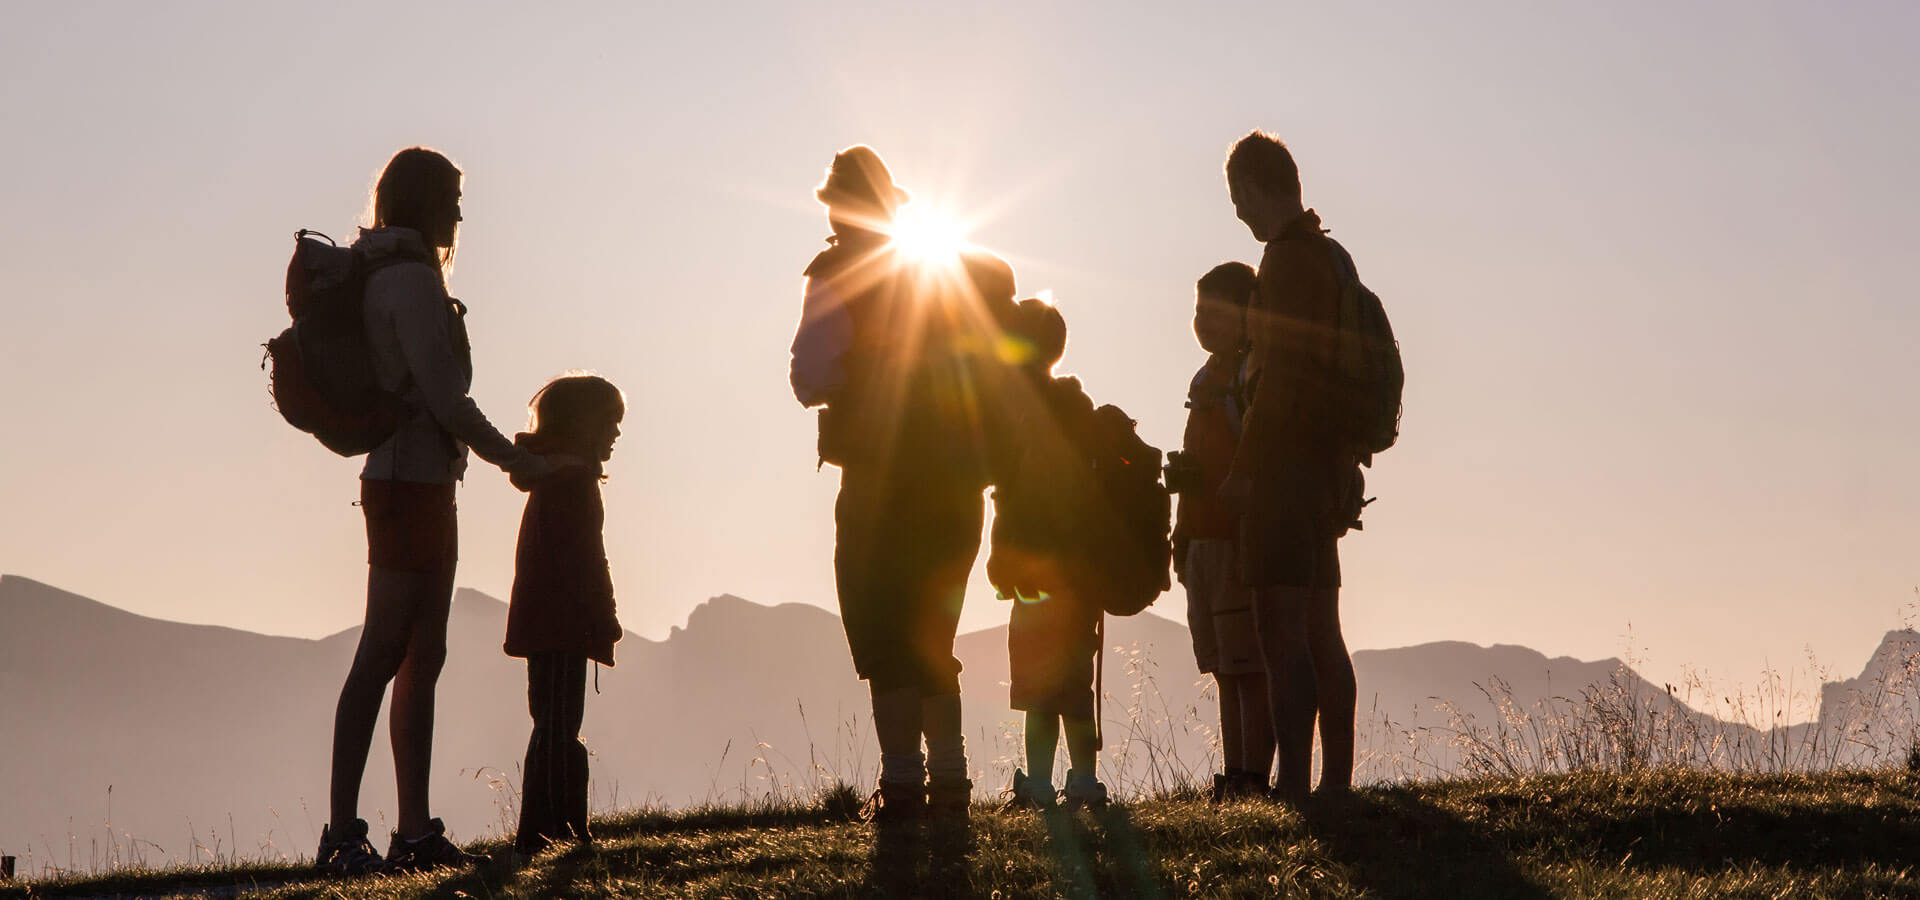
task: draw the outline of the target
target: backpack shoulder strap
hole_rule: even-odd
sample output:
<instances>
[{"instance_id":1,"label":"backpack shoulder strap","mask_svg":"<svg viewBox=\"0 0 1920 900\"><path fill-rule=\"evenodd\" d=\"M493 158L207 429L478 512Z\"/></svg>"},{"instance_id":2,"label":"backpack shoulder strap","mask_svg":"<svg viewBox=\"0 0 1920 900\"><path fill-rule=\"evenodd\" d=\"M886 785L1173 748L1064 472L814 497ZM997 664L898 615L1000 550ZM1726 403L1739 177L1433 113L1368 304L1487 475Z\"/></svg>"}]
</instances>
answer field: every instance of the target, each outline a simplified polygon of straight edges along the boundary
<instances>
[{"instance_id":1,"label":"backpack shoulder strap","mask_svg":"<svg viewBox=\"0 0 1920 900\"><path fill-rule=\"evenodd\" d=\"M1357 284L1359 280L1356 263L1350 253L1343 245L1329 235L1325 235L1324 239L1329 248L1330 254L1334 262L1336 272L1342 280L1344 287L1350 284Z\"/></svg>"}]
</instances>

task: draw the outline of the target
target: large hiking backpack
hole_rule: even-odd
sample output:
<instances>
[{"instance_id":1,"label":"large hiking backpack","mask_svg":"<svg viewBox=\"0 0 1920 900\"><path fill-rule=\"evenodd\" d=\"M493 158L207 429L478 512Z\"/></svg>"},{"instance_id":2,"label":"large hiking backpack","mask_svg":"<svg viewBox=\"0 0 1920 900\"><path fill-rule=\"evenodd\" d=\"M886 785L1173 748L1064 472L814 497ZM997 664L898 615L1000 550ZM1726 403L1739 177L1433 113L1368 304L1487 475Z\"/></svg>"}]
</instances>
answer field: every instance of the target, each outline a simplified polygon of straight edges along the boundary
<instances>
[{"instance_id":1,"label":"large hiking backpack","mask_svg":"<svg viewBox=\"0 0 1920 900\"><path fill-rule=\"evenodd\" d=\"M349 457L369 452L395 433L404 407L398 396L381 389L375 376L363 318L365 278L374 270L409 259L396 256L371 264L322 233L302 229L296 233L296 246L287 270L286 303L293 324L267 343L262 369L271 365L269 388L275 408L290 425L315 437L332 452Z\"/></svg>"},{"instance_id":2,"label":"large hiking backpack","mask_svg":"<svg viewBox=\"0 0 1920 900\"><path fill-rule=\"evenodd\" d=\"M846 383L819 413L821 462L845 467L849 464L893 469L902 477L936 477L987 484L989 461L987 424L981 417L981 354L991 347L989 328L970 313L960 286L944 273L932 272L886 248L864 251L857 249L841 254L828 250L809 267L808 276L847 280L841 301L852 329L852 344L845 356Z\"/></svg>"},{"instance_id":3,"label":"large hiking backpack","mask_svg":"<svg viewBox=\"0 0 1920 900\"><path fill-rule=\"evenodd\" d=\"M1340 244L1327 238L1341 283L1336 334L1335 366L1336 394L1343 398L1342 406L1348 435L1365 460L1392 447L1397 440L1402 409L1404 374L1399 347L1380 298L1360 281L1353 258Z\"/></svg>"},{"instance_id":4,"label":"large hiking backpack","mask_svg":"<svg viewBox=\"0 0 1920 900\"><path fill-rule=\"evenodd\" d=\"M1170 587L1172 498L1160 480L1162 452L1141 440L1135 429L1137 423L1116 405L1101 406L1094 415L1095 442L1094 475L1101 503L1089 510L1092 543L1087 574L1108 615L1128 616L1140 613Z\"/></svg>"},{"instance_id":5,"label":"large hiking backpack","mask_svg":"<svg viewBox=\"0 0 1920 900\"><path fill-rule=\"evenodd\" d=\"M1170 586L1172 498L1160 482L1161 452L1136 436L1134 421L1114 405L1094 409L1074 379L1058 379L1049 388L1059 393L1051 404L1057 435L1035 425L1011 477L994 489L995 511L988 578L1003 595L1025 595L1072 589L1099 601L1104 612L1122 616L1140 613Z\"/></svg>"}]
</instances>

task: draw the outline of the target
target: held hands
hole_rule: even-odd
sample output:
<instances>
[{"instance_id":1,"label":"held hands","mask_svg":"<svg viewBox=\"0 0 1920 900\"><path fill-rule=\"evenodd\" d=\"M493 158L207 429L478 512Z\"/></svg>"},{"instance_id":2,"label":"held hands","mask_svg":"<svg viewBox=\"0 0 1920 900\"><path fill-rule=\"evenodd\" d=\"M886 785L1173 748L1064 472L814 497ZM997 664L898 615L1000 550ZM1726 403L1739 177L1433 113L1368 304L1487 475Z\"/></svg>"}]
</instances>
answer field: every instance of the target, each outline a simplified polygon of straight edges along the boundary
<instances>
[{"instance_id":1,"label":"held hands","mask_svg":"<svg viewBox=\"0 0 1920 900\"><path fill-rule=\"evenodd\" d=\"M527 462L509 471L510 483L519 490L528 491L538 482L557 472L588 465L583 458L569 454L555 454L551 455L530 455Z\"/></svg>"}]
</instances>

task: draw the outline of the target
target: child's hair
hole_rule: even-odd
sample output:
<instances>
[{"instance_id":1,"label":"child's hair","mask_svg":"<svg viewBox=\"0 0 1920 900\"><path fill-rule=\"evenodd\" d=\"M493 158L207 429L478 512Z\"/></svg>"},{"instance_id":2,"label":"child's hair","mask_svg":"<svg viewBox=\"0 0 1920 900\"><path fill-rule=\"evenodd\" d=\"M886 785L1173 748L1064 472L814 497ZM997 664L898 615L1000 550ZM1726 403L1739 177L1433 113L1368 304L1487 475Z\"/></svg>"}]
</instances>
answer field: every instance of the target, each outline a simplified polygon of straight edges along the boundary
<instances>
[{"instance_id":1,"label":"child's hair","mask_svg":"<svg viewBox=\"0 0 1920 900\"><path fill-rule=\"evenodd\" d=\"M1199 279L1196 285L1196 293L1226 300L1238 307L1248 307L1257 283L1256 271L1244 262L1230 261L1215 266Z\"/></svg>"},{"instance_id":2,"label":"child's hair","mask_svg":"<svg viewBox=\"0 0 1920 900\"><path fill-rule=\"evenodd\" d=\"M1067 330L1064 318L1057 308L1037 298L1029 298L1018 303L1014 322L1009 331L1027 344L1033 355L1028 362L1044 370L1051 370L1063 357L1067 339Z\"/></svg>"},{"instance_id":3,"label":"child's hair","mask_svg":"<svg viewBox=\"0 0 1920 900\"><path fill-rule=\"evenodd\" d=\"M989 305L1011 301L1015 295L1015 273L1011 266L1001 257L983 250L973 250L962 255L962 268L974 291L981 300Z\"/></svg>"},{"instance_id":4,"label":"child's hair","mask_svg":"<svg viewBox=\"0 0 1920 900\"><path fill-rule=\"evenodd\" d=\"M573 450L597 428L620 422L624 417L626 406L623 392L601 376L583 373L569 373L550 380L529 401L529 430L519 436L519 443L536 453L552 453Z\"/></svg>"}]
</instances>

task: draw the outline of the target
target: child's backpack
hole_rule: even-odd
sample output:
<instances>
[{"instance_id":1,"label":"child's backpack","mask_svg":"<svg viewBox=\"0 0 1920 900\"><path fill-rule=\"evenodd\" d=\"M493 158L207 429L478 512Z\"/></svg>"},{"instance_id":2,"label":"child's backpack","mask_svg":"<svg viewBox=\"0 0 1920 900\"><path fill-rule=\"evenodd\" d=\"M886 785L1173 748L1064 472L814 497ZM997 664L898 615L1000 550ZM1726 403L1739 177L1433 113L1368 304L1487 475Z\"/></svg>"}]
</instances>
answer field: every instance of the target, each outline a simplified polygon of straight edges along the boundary
<instances>
[{"instance_id":1,"label":"child's backpack","mask_svg":"<svg viewBox=\"0 0 1920 900\"><path fill-rule=\"evenodd\" d=\"M1352 256L1339 243L1327 238L1342 285L1338 309L1335 361L1338 394L1344 398L1343 406L1350 429L1349 434L1365 460L1392 447L1397 439L1402 408L1404 374L1399 347L1380 298L1360 281Z\"/></svg>"},{"instance_id":2,"label":"child's backpack","mask_svg":"<svg viewBox=\"0 0 1920 900\"><path fill-rule=\"evenodd\" d=\"M1099 502L1085 508L1089 518L1084 524L1091 538L1085 576L1109 615L1128 616L1140 613L1170 587L1172 497L1160 481L1162 452L1141 440L1135 429L1137 423L1116 405L1100 406L1093 418L1093 471Z\"/></svg>"},{"instance_id":3,"label":"child's backpack","mask_svg":"<svg viewBox=\"0 0 1920 900\"><path fill-rule=\"evenodd\" d=\"M1079 560L1087 556L1083 509L1099 497L1087 445L1095 410L1076 378L1064 377L1040 382L1032 407L1011 415L1005 424L1005 469L997 474L993 494L994 512L987 569L988 579L1002 596L1030 598L1067 590L1078 583ZM1016 388L1009 393L1024 397Z\"/></svg>"},{"instance_id":4,"label":"child's backpack","mask_svg":"<svg viewBox=\"0 0 1920 900\"><path fill-rule=\"evenodd\" d=\"M275 408L291 426L313 435L332 452L349 457L369 452L390 437L397 428L405 405L396 395L381 389L375 376L363 316L365 278L374 270L412 259L400 255L369 263L349 247L340 247L327 235L305 229L296 232L296 246L287 270L286 302L293 324L264 345L263 370L271 364L269 388Z\"/></svg>"},{"instance_id":5,"label":"child's backpack","mask_svg":"<svg viewBox=\"0 0 1920 900\"><path fill-rule=\"evenodd\" d=\"M1115 615L1137 615L1170 587L1172 498L1160 481L1161 452L1138 438L1134 421L1116 406L1094 407L1074 378L1059 378L1046 384L1047 422L1028 422L1022 430L1020 461L994 492L995 513L988 564L989 581L1005 596L1033 596L1070 589L1101 604L1103 611Z\"/></svg>"}]
</instances>

